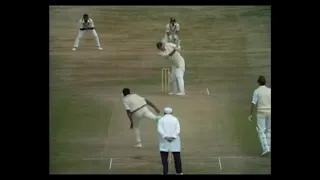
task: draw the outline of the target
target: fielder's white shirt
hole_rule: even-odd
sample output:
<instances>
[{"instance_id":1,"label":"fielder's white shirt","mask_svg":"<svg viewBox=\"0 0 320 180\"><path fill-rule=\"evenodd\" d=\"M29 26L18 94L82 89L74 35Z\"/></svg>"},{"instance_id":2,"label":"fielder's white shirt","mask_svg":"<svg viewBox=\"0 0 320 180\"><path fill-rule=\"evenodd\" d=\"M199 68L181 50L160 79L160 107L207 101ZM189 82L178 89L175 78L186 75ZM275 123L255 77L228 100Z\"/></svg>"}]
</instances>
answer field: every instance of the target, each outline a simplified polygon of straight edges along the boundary
<instances>
[{"instance_id":1,"label":"fielder's white shirt","mask_svg":"<svg viewBox=\"0 0 320 180\"><path fill-rule=\"evenodd\" d=\"M178 45L171 43L165 43L165 49L164 51L160 51L159 54L160 56L167 57L172 60L173 65L177 68L179 68L185 70L185 63L184 59L181 55L179 51L180 49L181 48L176 46ZM175 50L177 51L173 54L175 55L169 56L169 55L173 50Z\"/></svg>"},{"instance_id":2,"label":"fielder's white shirt","mask_svg":"<svg viewBox=\"0 0 320 180\"><path fill-rule=\"evenodd\" d=\"M171 23L170 23L166 25L165 29L166 33L169 33L171 35L175 35L179 30L180 32L180 25L178 23L174 23L173 27Z\"/></svg>"},{"instance_id":3,"label":"fielder's white shirt","mask_svg":"<svg viewBox=\"0 0 320 180\"><path fill-rule=\"evenodd\" d=\"M252 104L253 104L257 105L257 109L258 113L261 112L271 112L271 89L269 87L265 86L258 86L260 87L256 89L253 94L252 100Z\"/></svg>"},{"instance_id":4,"label":"fielder's white shirt","mask_svg":"<svg viewBox=\"0 0 320 180\"><path fill-rule=\"evenodd\" d=\"M141 107L147 104L145 98L142 97L136 94L129 94L123 98L123 102L126 110L130 110L130 112L132 112Z\"/></svg>"},{"instance_id":5,"label":"fielder's white shirt","mask_svg":"<svg viewBox=\"0 0 320 180\"><path fill-rule=\"evenodd\" d=\"M180 135L180 126L179 121L177 118L170 114L167 114L165 115L159 119L158 124L158 129L157 127L158 132L159 142L159 149L160 151L171 152L180 152L181 150L181 143L179 133ZM167 137L174 137L175 139L171 142L169 142L165 139L164 138Z\"/></svg>"},{"instance_id":6,"label":"fielder's white shirt","mask_svg":"<svg viewBox=\"0 0 320 180\"><path fill-rule=\"evenodd\" d=\"M92 19L90 18L89 18L87 23L86 24L83 18L81 18L78 23L79 25L79 29L89 27L93 28L94 27L94 23Z\"/></svg>"}]
</instances>

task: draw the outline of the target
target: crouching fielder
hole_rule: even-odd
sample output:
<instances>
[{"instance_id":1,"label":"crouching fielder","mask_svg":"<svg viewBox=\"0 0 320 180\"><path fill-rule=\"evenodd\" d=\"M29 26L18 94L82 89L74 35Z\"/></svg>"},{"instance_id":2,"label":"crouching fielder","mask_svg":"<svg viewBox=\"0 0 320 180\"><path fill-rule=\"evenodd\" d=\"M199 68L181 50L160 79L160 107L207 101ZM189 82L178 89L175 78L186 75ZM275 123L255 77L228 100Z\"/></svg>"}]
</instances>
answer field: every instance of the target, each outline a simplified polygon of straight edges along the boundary
<instances>
[{"instance_id":1,"label":"crouching fielder","mask_svg":"<svg viewBox=\"0 0 320 180\"><path fill-rule=\"evenodd\" d=\"M262 148L263 151L261 155L262 156L270 152L271 152L271 89L265 85L266 81L264 76L259 76L258 80L257 81L259 85L259 88L258 88L254 91L253 96L251 107L251 113L249 117L249 121L252 121L252 116L254 107L257 106L257 125L256 129L258 133L259 138Z\"/></svg>"},{"instance_id":2,"label":"crouching fielder","mask_svg":"<svg viewBox=\"0 0 320 180\"><path fill-rule=\"evenodd\" d=\"M98 35L95 29L93 20L91 18L90 19L88 14L84 14L82 19L79 20L79 29L78 34L75 41L74 46L72 50L75 51L79 46L80 39L82 38L85 32L93 33L91 34L94 36L96 43L97 46L99 50L104 50L101 47Z\"/></svg>"},{"instance_id":3,"label":"crouching fielder","mask_svg":"<svg viewBox=\"0 0 320 180\"><path fill-rule=\"evenodd\" d=\"M180 42L181 42L179 38L179 35L180 27L179 23L177 23L175 18L172 17L167 25L166 24L165 31L165 36L162 41L164 42L168 42L176 44L178 46L180 46Z\"/></svg>"},{"instance_id":4,"label":"crouching fielder","mask_svg":"<svg viewBox=\"0 0 320 180\"><path fill-rule=\"evenodd\" d=\"M157 48L160 50L159 55L167 58L171 60L172 61L171 76L171 87L169 95L178 95L182 96L185 95L184 82L185 62L184 58L181 55L179 51L180 47L174 44L170 43L157 42Z\"/></svg>"},{"instance_id":5,"label":"crouching fielder","mask_svg":"<svg viewBox=\"0 0 320 180\"><path fill-rule=\"evenodd\" d=\"M130 121L130 129L133 129L135 134L137 143L135 146L141 148L142 146L142 142L141 142L139 125L141 120L144 119L148 119L152 120L156 122L160 117L159 117L155 115L148 109L147 105L151 106L158 114L160 113L159 109L151 102L144 98L136 94L131 94L130 89L128 88L124 88L122 92L123 96L124 96L123 101L126 111Z\"/></svg>"}]
</instances>

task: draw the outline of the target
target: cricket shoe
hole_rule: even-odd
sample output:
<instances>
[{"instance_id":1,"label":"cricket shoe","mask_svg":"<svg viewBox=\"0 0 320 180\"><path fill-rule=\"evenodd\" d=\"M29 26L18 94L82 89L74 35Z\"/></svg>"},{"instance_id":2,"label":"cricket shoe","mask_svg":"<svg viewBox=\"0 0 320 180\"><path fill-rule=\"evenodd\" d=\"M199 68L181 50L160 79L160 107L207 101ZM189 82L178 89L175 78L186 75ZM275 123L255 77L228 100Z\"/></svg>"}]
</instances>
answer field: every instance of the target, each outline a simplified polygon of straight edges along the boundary
<instances>
[{"instance_id":1,"label":"cricket shoe","mask_svg":"<svg viewBox=\"0 0 320 180\"><path fill-rule=\"evenodd\" d=\"M139 143L134 146L134 147L138 148L142 148L142 143Z\"/></svg>"},{"instance_id":2,"label":"cricket shoe","mask_svg":"<svg viewBox=\"0 0 320 180\"><path fill-rule=\"evenodd\" d=\"M261 155L262 156L264 156L268 154L269 152L270 154L270 150L268 150L264 151Z\"/></svg>"},{"instance_id":3,"label":"cricket shoe","mask_svg":"<svg viewBox=\"0 0 320 180\"><path fill-rule=\"evenodd\" d=\"M76 50L75 46L73 49L72 47L72 51L76 51Z\"/></svg>"},{"instance_id":4,"label":"cricket shoe","mask_svg":"<svg viewBox=\"0 0 320 180\"><path fill-rule=\"evenodd\" d=\"M98 46L98 50L103 50L103 48L99 47Z\"/></svg>"},{"instance_id":5,"label":"cricket shoe","mask_svg":"<svg viewBox=\"0 0 320 180\"><path fill-rule=\"evenodd\" d=\"M179 96L184 96L186 94L184 92L180 92L175 95Z\"/></svg>"},{"instance_id":6,"label":"cricket shoe","mask_svg":"<svg viewBox=\"0 0 320 180\"><path fill-rule=\"evenodd\" d=\"M171 96L177 94L173 92L171 92L167 94Z\"/></svg>"}]
</instances>

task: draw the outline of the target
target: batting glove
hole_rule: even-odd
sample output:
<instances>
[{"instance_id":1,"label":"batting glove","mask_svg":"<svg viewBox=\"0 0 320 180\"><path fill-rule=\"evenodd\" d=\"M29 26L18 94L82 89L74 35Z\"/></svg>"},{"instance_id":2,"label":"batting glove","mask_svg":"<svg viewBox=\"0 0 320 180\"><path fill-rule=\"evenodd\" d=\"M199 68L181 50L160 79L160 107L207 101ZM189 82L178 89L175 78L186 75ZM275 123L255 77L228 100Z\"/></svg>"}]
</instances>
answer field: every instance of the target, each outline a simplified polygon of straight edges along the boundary
<instances>
[{"instance_id":1,"label":"batting glove","mask_svg":"<svg viewBox=\"0 0 320 180\"><path fill-rule=\"evenodd\" d=\"M176 49L177 51L181 51L181 46L179 44Z\"/></svg>"}]
</instances>

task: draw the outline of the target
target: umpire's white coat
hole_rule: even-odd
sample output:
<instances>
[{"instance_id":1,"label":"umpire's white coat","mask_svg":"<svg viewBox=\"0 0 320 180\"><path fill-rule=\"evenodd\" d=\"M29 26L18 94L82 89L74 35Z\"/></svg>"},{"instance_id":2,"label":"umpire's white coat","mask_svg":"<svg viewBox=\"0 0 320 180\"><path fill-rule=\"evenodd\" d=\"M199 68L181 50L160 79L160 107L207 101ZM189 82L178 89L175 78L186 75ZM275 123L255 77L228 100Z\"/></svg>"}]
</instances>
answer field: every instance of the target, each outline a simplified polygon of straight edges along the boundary
<instances>
[{"instance_id":1,"label":"umpire's white coat","mask_svg":"<svg viewBox=\"0 0 320 180\"><path fill-rule=\"evenodd\" d=\"M158 124L158 128L157 128L159 136L159 149L160 151L171 152L180 152L181 150L181 143L179 135L180 133L180 126L179 121L177 118L170 114L165 114L164 116L159 119ZM164 139L166 137L171 137L175 138L171 143Z\"/></svg>"}]
</instances>

